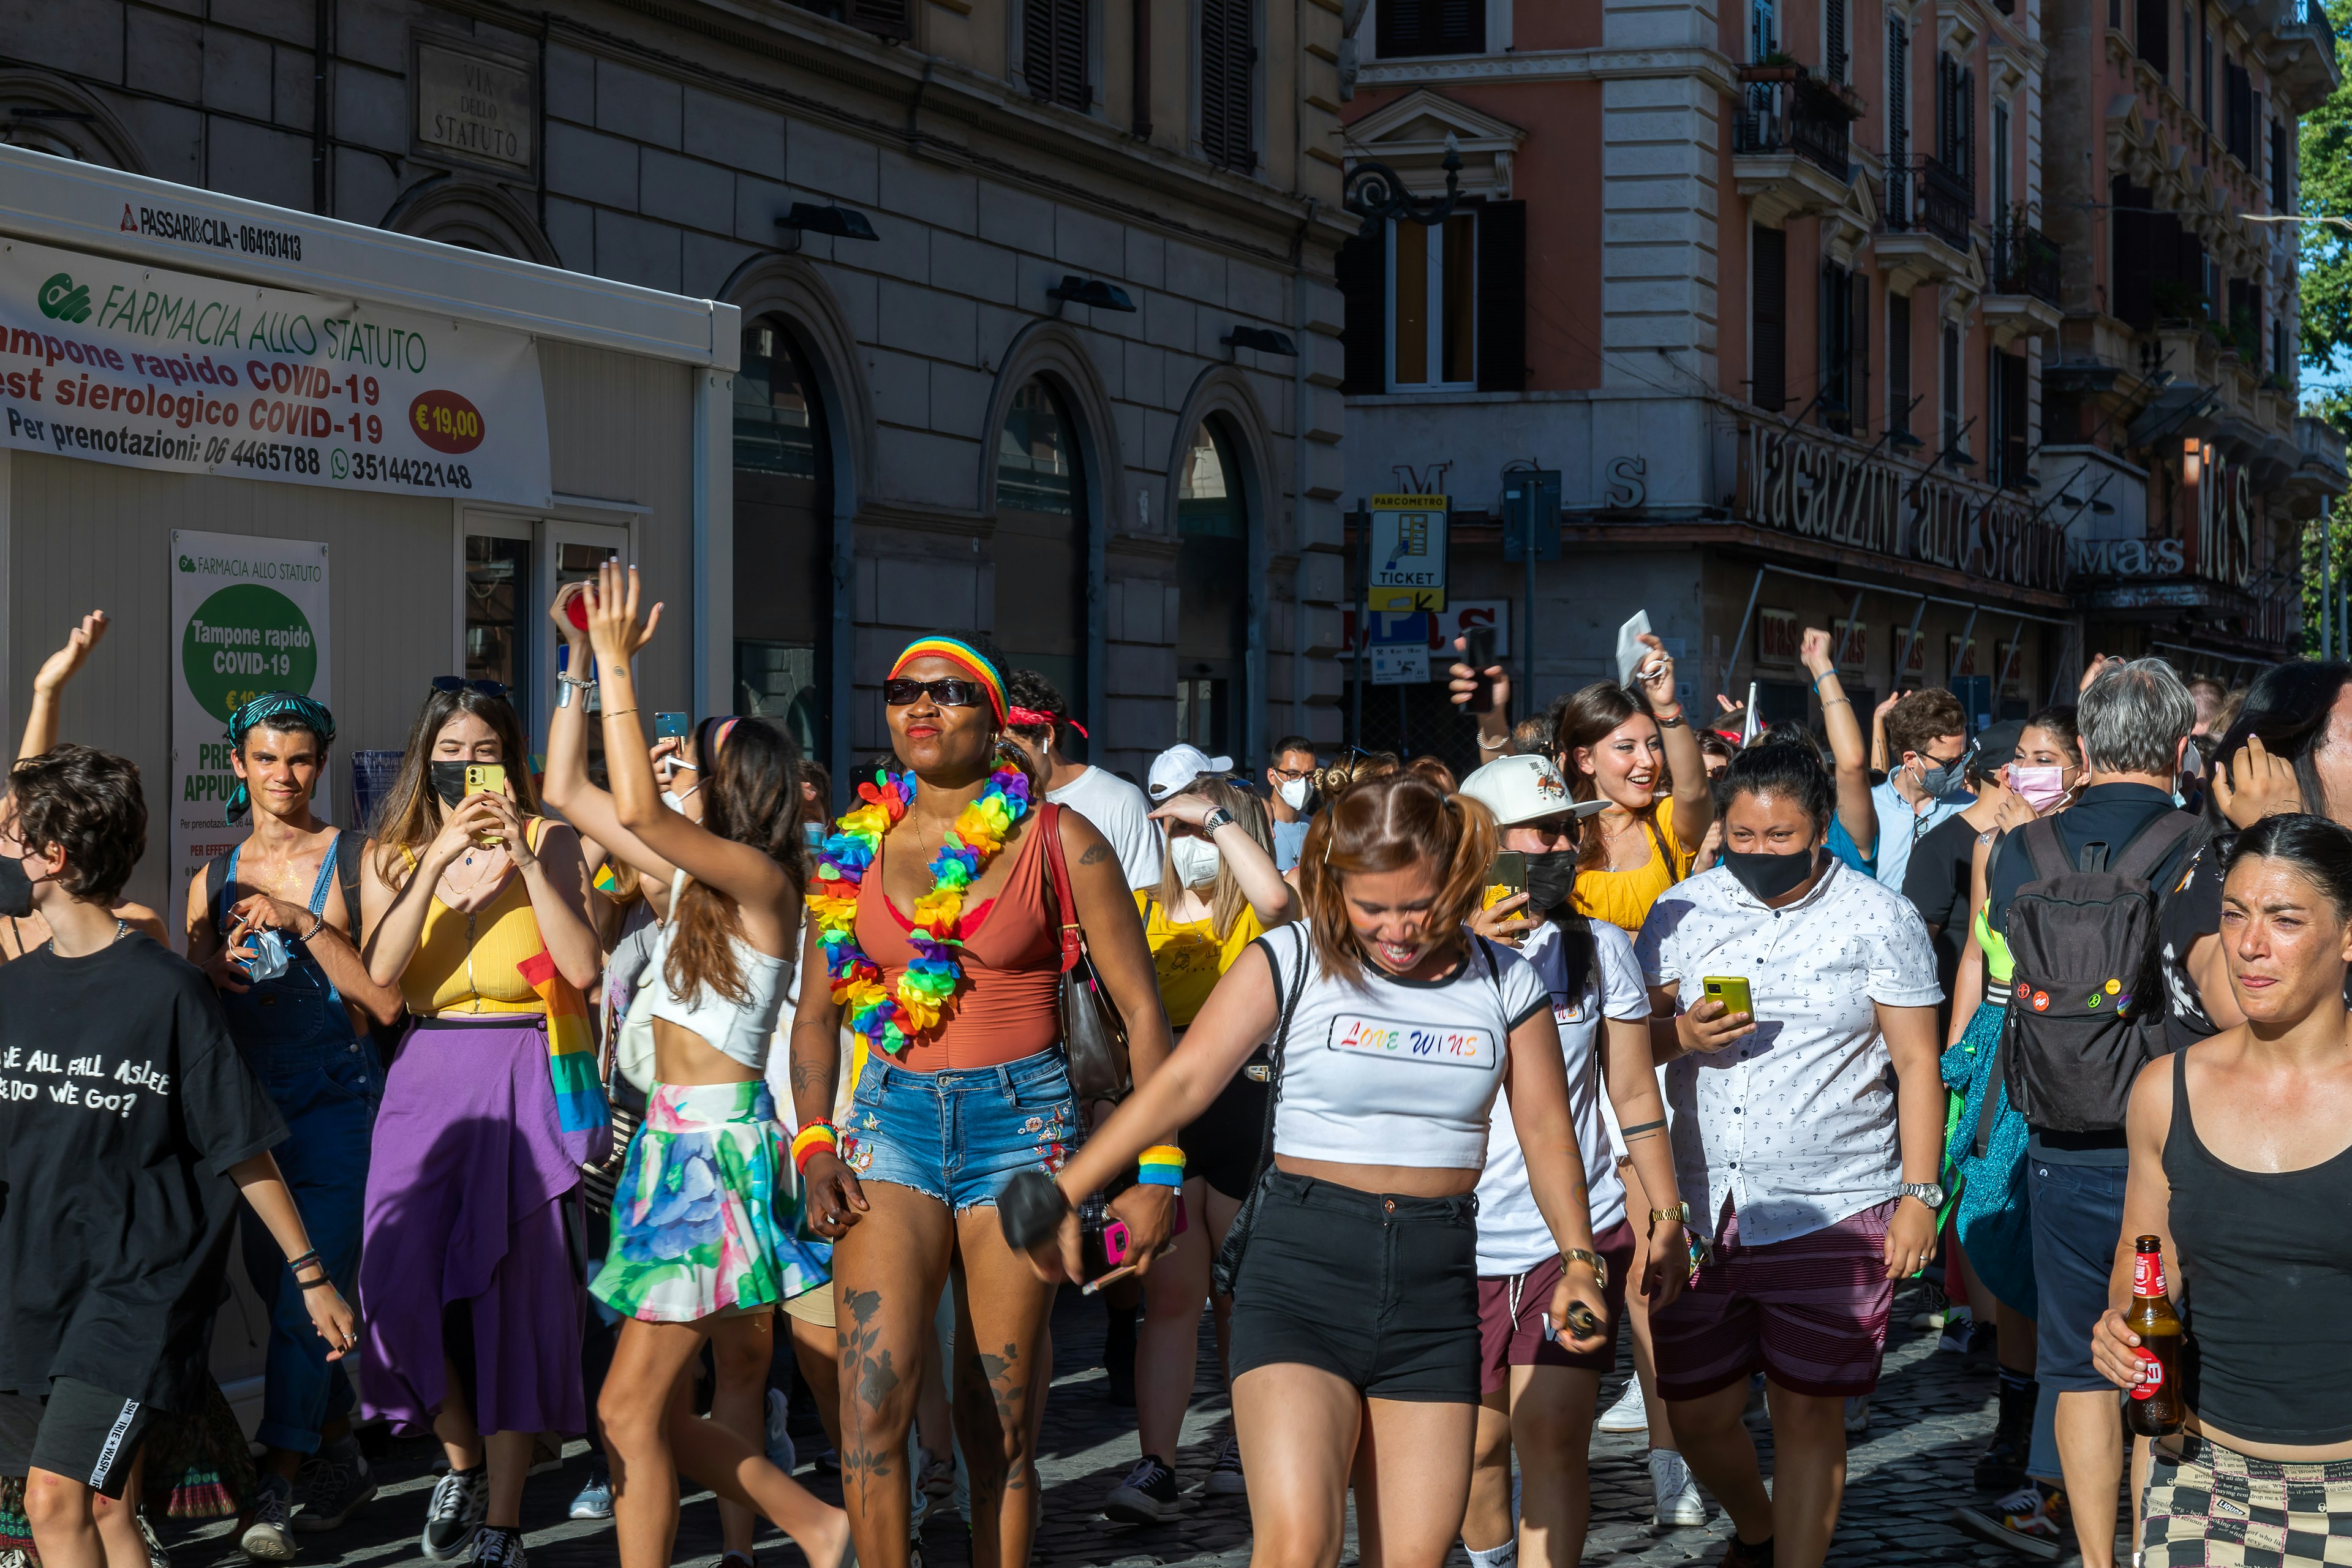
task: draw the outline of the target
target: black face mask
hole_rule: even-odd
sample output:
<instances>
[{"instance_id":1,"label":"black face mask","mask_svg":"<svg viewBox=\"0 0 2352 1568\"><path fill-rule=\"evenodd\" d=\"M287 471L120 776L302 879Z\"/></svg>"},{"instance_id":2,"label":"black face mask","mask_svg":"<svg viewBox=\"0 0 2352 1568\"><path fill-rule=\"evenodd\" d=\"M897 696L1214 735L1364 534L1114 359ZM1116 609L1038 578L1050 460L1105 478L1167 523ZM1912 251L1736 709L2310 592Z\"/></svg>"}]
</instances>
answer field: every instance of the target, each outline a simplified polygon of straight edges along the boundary
<instances>
[{"instance_id":1,"label":"black face mask","mask_svg":"<svg viewBox=\"0 0 2352 1568\"><path fill-rule=\"evenodd\" d=\"M461 804L465 795L467 763L461 761L434 761L429 763L429 778L431 790L446 808L453 809Z\"/></svg>"},{"instance_id":2,"label":"black face mask","mask_svg":"<svg viewBox=\"0 0 2352 1568\"><path fill-rule=\"evenodd\" d=\"M1727 848L1722 851L1722 863L1748 892L1759 901L1768 903L1796 889L1811 875L1815 864L1815 853L1811 850L1788 854L1741 852Z\"/></svg>"},{"instance_id":3,"label":"black face mask","mask_svg":"<svg viewBox=\"0 0 2352 1568\"><path fill-rule=\"evenodd\" d=\"M33 882L18 860L12 857L0 856L0 916L23 918L33 914Z\"/></svg>"},{"instance_id":4,"label":"black face mask","mask_svg":"<svg viewBox=\"0 0 2352 1568\"><path fill-rule=\"evenodd\" d=\"M1525 858L1529 909L1538 913L1548 913L1569 904L1576 878L1578 851L1571 849L1529 854Z\"/></svg>"}]
</instances>

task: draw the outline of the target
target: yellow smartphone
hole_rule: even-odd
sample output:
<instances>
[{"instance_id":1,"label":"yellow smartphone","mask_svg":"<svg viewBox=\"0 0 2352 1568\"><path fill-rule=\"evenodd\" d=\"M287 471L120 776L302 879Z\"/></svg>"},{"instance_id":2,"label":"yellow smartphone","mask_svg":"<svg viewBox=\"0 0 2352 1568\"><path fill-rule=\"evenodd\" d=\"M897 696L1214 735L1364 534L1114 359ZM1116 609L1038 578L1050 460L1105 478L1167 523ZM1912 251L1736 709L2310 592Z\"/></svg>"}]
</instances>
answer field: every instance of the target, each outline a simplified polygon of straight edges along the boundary
<instances>
[{"instance_id":1,"label":"yellow smartphone","mask_svg":"<svg viewBox=\"0 0 2352 1568\"><path fill-rule=\"evenodd\" d=\"M507 795L505 770L501 764L485 763L468 763L466 770L465 795L469 796L478 794ZM490 832L478 837L478 841L486 847L495 847L503 845L503 837Z\"/></svg>"},{"instance_id":2,"label":"yellow smartphone","mask_svg":"<svg viewBox=\"0 0 2352 1568\"><path fill-rule=\"evenodd\" d=\"M1754 1019L1754 1010L1748 979L1743 977L1703 977L1704 995L1722 1004L1727 1013L1745 1013Z\"/></svg>"},{"instance_id":3,"label":"yellow smartphone","mask_svg":"<svg viewBox=\"0 0 2352 1568\"><path fill-rule=\"evenodd\" d=\"M1527 890L1527 860L1524 852L1504 850L1496 852L1486 877L1481 909L1490 909L1505 899Z\"/></svg>"}]
</instances>

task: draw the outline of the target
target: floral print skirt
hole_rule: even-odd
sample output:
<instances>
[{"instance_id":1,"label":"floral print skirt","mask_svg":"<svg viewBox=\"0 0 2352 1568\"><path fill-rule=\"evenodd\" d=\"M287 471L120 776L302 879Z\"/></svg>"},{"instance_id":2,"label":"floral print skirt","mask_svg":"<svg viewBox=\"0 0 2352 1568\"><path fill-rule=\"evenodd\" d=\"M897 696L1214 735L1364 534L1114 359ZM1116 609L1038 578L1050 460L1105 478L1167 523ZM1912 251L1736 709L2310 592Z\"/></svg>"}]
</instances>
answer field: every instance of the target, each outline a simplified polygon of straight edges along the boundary
<instances>
[{"instance_id":1,"label":"floral print skirt","mask_svg":"<svg viewBox=\"0 0 2352 1568\"><path fill-rule=\"evenodd\" d=\"M699 1086L656 1085L627 1154L613 1205L611 1243L605 1262L590 1288L593 1297L618 1312L647 1321L686 1321L775 1305L829 1280L823 1244L796 1236L800 1200L769 1089L756 1082Z\"/></svg>"}]
</instances>

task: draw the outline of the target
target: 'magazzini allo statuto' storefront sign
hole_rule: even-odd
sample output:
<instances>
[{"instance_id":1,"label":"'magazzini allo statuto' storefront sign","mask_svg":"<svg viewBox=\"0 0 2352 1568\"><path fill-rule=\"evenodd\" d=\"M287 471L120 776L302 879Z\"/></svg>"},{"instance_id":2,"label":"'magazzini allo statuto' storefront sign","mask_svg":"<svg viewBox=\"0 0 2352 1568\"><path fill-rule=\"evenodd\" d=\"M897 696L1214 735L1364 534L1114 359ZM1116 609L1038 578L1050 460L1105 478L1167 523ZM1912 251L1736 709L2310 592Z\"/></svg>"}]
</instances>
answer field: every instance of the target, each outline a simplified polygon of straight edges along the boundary
<instances>
[{"instance_id":1,"label":"'magazzini allo statuto' storefront sign","mask_svg":"<svg viewBox=\"0 0 2352 1568\"><path fill-rule=\"evenodd\" d=\"M395 493L546 505L551 489L545 410L535 345L523 334L20 242L0 244L0 446L144 468Z\"/></svg>"}]
</instances>

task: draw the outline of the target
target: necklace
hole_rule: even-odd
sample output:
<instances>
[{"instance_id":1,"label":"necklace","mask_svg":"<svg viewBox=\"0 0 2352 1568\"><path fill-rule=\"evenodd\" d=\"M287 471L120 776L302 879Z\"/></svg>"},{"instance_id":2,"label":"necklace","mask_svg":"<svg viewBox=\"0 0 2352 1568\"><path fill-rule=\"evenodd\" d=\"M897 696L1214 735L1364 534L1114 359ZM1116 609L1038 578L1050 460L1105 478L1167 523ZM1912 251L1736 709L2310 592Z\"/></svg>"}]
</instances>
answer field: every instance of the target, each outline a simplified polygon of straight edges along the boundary
<instances>
[{"instance_id":1,"label":"necklace","mask_svg":"<svg viewBox=\"0 0 2352 1568\"><path fill-rule=\"evenodd\" d=\"M485 856L483 868L463 886L457 885L447 870L442 875L443 885L457 897L463 898L483 884L489 877L494 868L495 856ZM462 864L467 866L473 865L474 854L469 851ZM444 898L443 901L447 904L450 900Z\"/></svg>"},{"instance_id":2,"label":"necklace","mask_svg":"<svg viewBox=\"0 0 2352 1568\"><path fill-rule=\"evenodd\" d=\"M860 803L841 818L820 851L816 880L806 899L826 955L832 994L852 1032L872 1050L902 1057L918 1035L937 1028L962 982L960 924L965 892L1001 850L1010 831L1031 809L1029 781L1018 767L1007 763L994 769L982 794L961 810L929 863L934 887L916 903L908 940L915 954L892 988L884 986L881 970L856 942L855 929L860 889L886 834L904 817L919 787L912 773L877 772L873 783L858 785Z\"/></svg>"}]
</instances>

